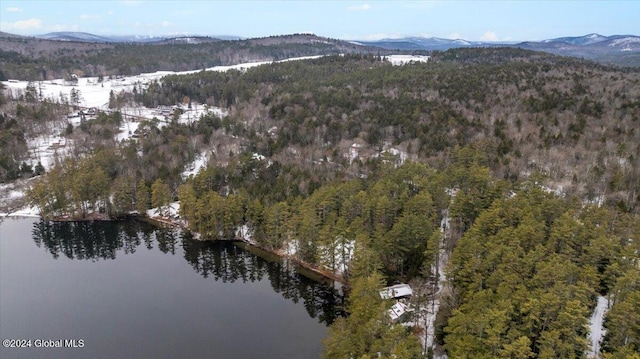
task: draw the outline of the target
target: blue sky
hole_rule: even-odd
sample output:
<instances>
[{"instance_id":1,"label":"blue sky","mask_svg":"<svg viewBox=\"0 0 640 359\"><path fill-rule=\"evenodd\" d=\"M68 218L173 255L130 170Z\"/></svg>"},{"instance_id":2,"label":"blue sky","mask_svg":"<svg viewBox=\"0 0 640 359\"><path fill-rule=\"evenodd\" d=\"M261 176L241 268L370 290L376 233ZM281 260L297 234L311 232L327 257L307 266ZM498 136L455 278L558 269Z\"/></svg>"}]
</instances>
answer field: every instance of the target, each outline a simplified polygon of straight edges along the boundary
<instances>
[{"instance_id":1,"label":"blue sky","mask_svg":"<svg viewBox=\"0 0 640 359\"><path fill-rule=\"evenodd\" d=\"M206 1L19 1L1 0L0 5L0 30L23 35L31 35L57 31L80 31L103 35L167 35L180 34L217 35L235 35L243 37L254 37L305 32L333 38L363 40L408 36L430 36L496 41L539 40L564 36L578 36L595 32L603 35L624 34L640 35L640 1L537 1L531 0L509 1Z\"/></svg>"}]
</instances>

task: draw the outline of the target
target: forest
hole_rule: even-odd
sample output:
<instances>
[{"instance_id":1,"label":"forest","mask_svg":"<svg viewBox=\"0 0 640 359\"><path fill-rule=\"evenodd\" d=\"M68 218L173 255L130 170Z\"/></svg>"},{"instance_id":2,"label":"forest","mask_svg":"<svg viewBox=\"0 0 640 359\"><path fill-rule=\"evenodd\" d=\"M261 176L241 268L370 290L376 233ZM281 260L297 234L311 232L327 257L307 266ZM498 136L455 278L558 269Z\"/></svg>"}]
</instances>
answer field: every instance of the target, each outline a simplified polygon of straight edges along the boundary
<instances>
[{"instance_id":1,"label":"forest","mask_svg":"<svg viewBox=\"0 0 640 359\"><path fill-rule=\"evenodd\" d=\"M194 44L176 41L163 41L147 43L92 43L48 40L26 37L6 36L0 35L0 81L14 79L35 81L62 78L71 73L81 77L86 76L136 75L144 72L167 71L180 71L209 68L215 66L261 61L275 61L289 58L305 56L348 53L390 53L387 50L359 45L340 40L321 37L309 34L298 34L266 37L243 40L221 40L213 38L201 38Z\"/></svg>"},{"instance_id":2,"label":"forest","mask_svg":"<svg viewBox=\"0 0 640 359\"><path fill-rule=\"evenodd\" d=\"M78 150L32 182L26 198L41 209L44 218L117 218L180 201L180 219L204 240L231 239L246 235L256 245L342 275L350 290L345 316L332 323L323 354L327 358L415 358L446 355L451 358L579 358L588 355L588 323L599 296L609 299L602 353L605 358L640 357L640 165L639 161L640 71L603 66L591 62L516 49L463 49L432 53L430 62L393 66L378 55L339 55L260 66L243 71L209 72L168 76L135 93L118 95L132 104L150 107L196 102L228 109L228 116L207 115L190 124L171 122L161 128L154 119L140 123L141 137L120 142L113 140L121 120L120 112L102 113L63 134L78 143ZM388 322L386 311L393 303L379 298L380 287L405 281L423 289L411 299L424 304L437 298L440 306L433 322L434 345L427 349L419 339L427 328L412 328ZM0 135L38 130L40 108L55 119L59 105L22 98L2 98L4 111ZM207 166L189 177L181 176L187 165L203 152L209 153ZM21 162L20 140L0 144L14 149L13 166Z\"/></svg>"}]
</instances>

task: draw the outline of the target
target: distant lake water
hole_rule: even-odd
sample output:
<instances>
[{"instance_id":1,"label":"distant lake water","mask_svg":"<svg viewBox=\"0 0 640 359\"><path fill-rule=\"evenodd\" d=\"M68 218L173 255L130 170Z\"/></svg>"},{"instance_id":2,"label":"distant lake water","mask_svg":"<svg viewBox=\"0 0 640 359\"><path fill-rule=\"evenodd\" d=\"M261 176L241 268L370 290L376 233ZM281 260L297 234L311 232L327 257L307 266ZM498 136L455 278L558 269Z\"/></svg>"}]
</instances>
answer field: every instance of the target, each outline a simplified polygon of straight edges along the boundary
<instances>
[{"instance_id":1,"label":"distant lake water","mask_svg":"<svg viewBox=\"0 0 640 359\"><path fill-rule=\"evenodd\" d=\"M54 223L33 219L4 219L0 224L0 338L31 340L31 348L0 348L0 358L318 358L322 350L322 340L327 334L327 327L341 312L343 298L330 285L312 280L300 274L291 263L265 259L230 242L199 242L177 229L161 228L139 221ZM35 345L55 345L63 343L76 348L36 348Z\"/></svg>"}]
</instances>

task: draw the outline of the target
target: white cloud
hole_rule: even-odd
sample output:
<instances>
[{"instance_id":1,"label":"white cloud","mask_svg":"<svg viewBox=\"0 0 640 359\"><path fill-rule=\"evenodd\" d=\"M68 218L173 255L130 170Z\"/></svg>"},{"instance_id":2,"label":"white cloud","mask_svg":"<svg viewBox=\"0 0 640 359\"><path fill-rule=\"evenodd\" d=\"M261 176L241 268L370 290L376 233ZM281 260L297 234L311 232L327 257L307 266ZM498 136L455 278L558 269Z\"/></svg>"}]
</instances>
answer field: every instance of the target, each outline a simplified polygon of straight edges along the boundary
<instances>
[{"instance_id":1,"label":"white cloud","mask_svg":"<svg viewBox=\"0 0 640 359\"><path fill-rule=\"evenodd\" d=\"M82 14L81 16L80 14L80 19L83 20L96 20L101 18L101 16L100 15L92 14Z\"/></svg>"},{"instance_id":2,"label":"white cloud","mask_svg":"<svg viewBox=\"0 0 640 359\"><path fill-rule=\"evenodd\" d=\"M347 11L367 11L371 9L372 7L370 4L366 3L365 4L359 5L355 5L347 7Z\"/></svg>"},{"instance_id":3,"label":"white cloud","mask_svg":"<svg viewBox=\"0 0 640 359\"><path fill-rule=\"evenodd\" d=\"M15 22L0 22L0 28L4 31L21 30L19 31L26 30L33 30L42 28L42 20L35 18L31 18L31 19L15 21Z\"/></svg>"},{"instance_id":4,"label":"white cloud","mask_svg":"<svg viewBox=\"0 0 640 359\"><path fill-rule=\"evenodd\" d=\"M23 10L23 9L16 7L9 7L5 9L8 12L22 12Z\"/></svg>"},{"instance_id":5,"label":"white cloud","mask_svg":"<svg viewBox=\"0 0 640 359\"><path fill-rule=\"evenodd\" d=\"M498 41L498 38L496 33L491 31L486 31L480 38L480 40L485 41Z\"/></svg>"},{"instance_id":6,"label":"white cloud","mask_svg":"<svg viewBox=\"0 0 640 359\"><path fill-rule=\"evenodd\" d=\"M111 16L112 15L114 15L114 11L110 11L112 10L108 11L107 14Z\"/></svg>"},{"instance_id":7,"label":"white cloud","mask_svg":"<svg viewBox=\"0 0 640 359\"><path fill-rule=\"evenodd\" d=\"M168 27L172 26L172 23L168 21L163 21L161 25L163 26L161 27Z\"/></svg>"}]
</instances>

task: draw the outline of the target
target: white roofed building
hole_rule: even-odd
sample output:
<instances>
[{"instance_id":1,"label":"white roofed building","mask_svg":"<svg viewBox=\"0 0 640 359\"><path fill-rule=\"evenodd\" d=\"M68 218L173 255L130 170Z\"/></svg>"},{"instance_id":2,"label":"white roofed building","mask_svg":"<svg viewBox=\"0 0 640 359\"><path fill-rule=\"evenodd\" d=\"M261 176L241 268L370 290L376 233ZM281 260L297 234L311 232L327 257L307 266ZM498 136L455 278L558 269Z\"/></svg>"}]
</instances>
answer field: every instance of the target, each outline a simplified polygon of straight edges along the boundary
<instances>
[{"instance_id":1,"label":"white roofed building","mask_svg":"<svg viewBox=\"0 0 640 359\"><path fill-rule=\"evenodd\" d=\"M396 302L388 311L388 315L390 319L394 322L403 321L402 317L409 312L412 311L408 306L401 302Z\"/></svg>"},{"instance_id":2,"label":"white roofed building","mask_svg":"<svg viewBox=\"0 0 640 359\"><path fill-rule=\"evenodd\" d=\"M392 286L386 287L380 290L380 295L382 299L398 299L412 296L412 288L407 284L398 284Z\"/></svg>"}]
</instances>

